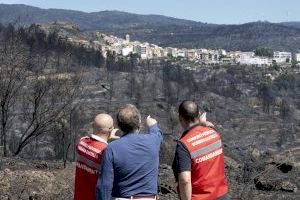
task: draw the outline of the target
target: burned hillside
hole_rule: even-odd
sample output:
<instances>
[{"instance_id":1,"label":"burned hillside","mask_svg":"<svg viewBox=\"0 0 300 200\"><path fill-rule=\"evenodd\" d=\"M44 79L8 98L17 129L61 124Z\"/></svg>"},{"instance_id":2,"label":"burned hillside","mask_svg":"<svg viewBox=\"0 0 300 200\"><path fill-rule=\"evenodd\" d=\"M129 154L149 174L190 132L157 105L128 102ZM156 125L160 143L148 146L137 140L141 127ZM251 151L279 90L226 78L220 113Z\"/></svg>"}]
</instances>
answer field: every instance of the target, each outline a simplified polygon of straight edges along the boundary
<instances>
[{"instance_id":1,"label":"burned hillside","mask_svg":"<svg viewBox=\"0 0 300 200\"><path fill-rule=\"evenodd\" d=\"M226 158L226 170L232 199L299 199L299 179L300 161L299 137L300 105L300 77L298 68L263 67L236 65L225 65L199 66L193 69L189 69L164 60L149 60L141 62L133 58L117 58L110 54L105 61L99 52L70 45L54 34L46 34L35 28L18 30L1 27L1 53L1 78L0 82L1 118L1 137L1 146L5 146L6 156L19 156L11 162L9 159L1 159L0 172L2 177L11 177L11 180L2 179L1 185L8 184L3 189L4 198L15 198L9 189L17 177L38 171L46 171L53 182L63 183L66 187L57 193L65 194L65 199L70 198L73 185L72 180L60 180L61 173L66 173L72 176L73 170L71 162L75 159L74 148L76 140L89 132L90 124L96 113L107 112L114 116L118 107L126 103L134 103L141 111L143 118L150 114L157 118L164 133L164 142L161 152L161 165L160 181L162 198L177 198L173 191L173 177L170 167L173 157L176 142L182 131L178 124L177 109L180 102L185 99L195 100L207 114L208 120L212 121L221 134ZM21 158L40 160L46 160L44 165L28 165L28 168L18 167ZM57 170L51 165L52 160L57 160L68 167L66 172L61 165ZM46 199L39 192L33 199ZM42 180L44 175L35 177ZM34 191L27 187L26 192ZM25 199L30 197L20 196Z\"/></svg>"}]
</instances>

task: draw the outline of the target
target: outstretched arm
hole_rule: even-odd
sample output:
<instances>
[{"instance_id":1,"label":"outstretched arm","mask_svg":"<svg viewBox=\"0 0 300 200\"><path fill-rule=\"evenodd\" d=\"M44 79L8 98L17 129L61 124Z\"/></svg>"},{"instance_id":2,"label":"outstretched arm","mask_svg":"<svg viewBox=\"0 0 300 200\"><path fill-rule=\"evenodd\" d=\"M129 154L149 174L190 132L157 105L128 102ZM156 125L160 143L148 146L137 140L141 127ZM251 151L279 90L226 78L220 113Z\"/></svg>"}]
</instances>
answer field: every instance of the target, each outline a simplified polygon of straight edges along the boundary
<instances>
[{"instance_id":1,"label":"outstretched arm","mask_svg":"<svg viewBox=\"0 0 300 200\"><path fill-rule=\"evenodd\" d=\"M164 142L163 141L163 134L161 130L160 129L157 124L157 120L153 118L149 115L146 120L146 123L149 129L149 134L154 134L158 136L159 136L160 140L160 143Z\"/></svg>"}]
</instances>

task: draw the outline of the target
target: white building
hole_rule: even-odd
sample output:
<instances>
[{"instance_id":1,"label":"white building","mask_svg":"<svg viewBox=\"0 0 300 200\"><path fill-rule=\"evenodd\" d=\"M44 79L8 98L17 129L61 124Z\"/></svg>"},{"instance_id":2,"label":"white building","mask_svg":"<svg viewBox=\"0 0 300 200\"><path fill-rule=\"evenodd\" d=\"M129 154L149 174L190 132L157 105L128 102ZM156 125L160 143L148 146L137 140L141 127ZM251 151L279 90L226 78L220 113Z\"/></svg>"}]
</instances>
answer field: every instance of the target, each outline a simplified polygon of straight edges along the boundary
<instances>
[{"instance_id":1,"label":"white building","mask_svg":"<svg viewBox=\"0 0 300 200\"><path fill-rule=\"evenodd\" d=\"M125 39L128 44L130 41L130 35L128 34L126 34Z\"/></svg>"},{"instance_id":2,"label":"white building","mask_svg":"<svg viewBox=\"0 0 300 200\"><path fill-rule=\"evenodd\" d=\"M148 50L147 52L147 46L141 46L141 59L147 59Z\"/></svg>"},{"instance_id":3,"label":"white building","mask_svg":"<svg viewBox=\"0 0 300 200\"><path fill-rule=\"evenodd\" d=\"M216 63L220 61L219 60L220 56L219 51L215 50L209 50L208 53L208 61L212 63Z\"/></svg>"},{"instance_id":4,"label":"white building","mask_svg":"<svg viewBox=\"0 0 300 200\"><path fill-rule=\"evenodd\" d=\"M277 63L291 63L292 57L292 53L290 52L285 52L275 51L273 56L273 60Z\"/></svg>"},{"instance_id":5,"label":"white building","mask_svg":"<svg viewBox=\"0 0 300 200\"><path fill-rule=\"evenodd\" d=\"M227 54L226 50L222 49L219 49L218 51L219 55L226 56Z\"/></svg>"},{"instance_id":6,"label":"white building","mask_svg":"<svg viewBox=\"0 0 300 200\"><path fill-rule=\"evenodd\" d=\"M135 45L133 48L133 53L136 54L141 54L141 46L139 45Z\"/></svg>"},{"instance_id":7,"label":"white building","mask_svg":"<svg viewBox=\"0 0 300 200\"><path fill-rule=\"evenodd\" d=\"M296 53L295 56L295 60L297 63L300 62L300 53Z\"/></svg>"},{"instance_id":8,"label":"white building","mask_svg":"<svg viewBox=\"0 0 300 200\"><path fill-rule=\"evenodd\" d=\"M249 65L270 65L269 58L265 57L260 57L255 56L251 57L245 57L237 58L236 61L237 63Z\"/></svg>"},{"instance_id":9,"label":"white building","mask_svg":"<svg viewBox=\"0 0 300 200\"><path fill-rule=\"evenodd\" d=\"M230 55L234 58L236 63L248 65L271 65L270 59L266 57L263 57L255 56L255 53L253 52L242 52L239 51L235 52L231 52Z\"/></svg>"},{"instance_id":10,"label":"white building","mask_svg":"<svg viewBox=\"0 0 300 200\"><path fill-rule=\"evenodd\" d=\"M197 59L203 61L209 60L208 59L208 50L206 49L198 49L197 52Z\"/></svg>"},{"instance_id":11,"label":"white building","mask_svg":"<svg viewBox=\"0 0 300 200\"><path fill-rule=\"evenodd\" d=\"M164 56L164 53L163 48L155 45L152 49L153 49L153 57L155 57L159 58Z\"/></svg>"},{"instance_id":12,"label":"white building","mask_svg":"<svg viewBox=\"0 0 300 200\"><path fill-rule=\"evenodd\" d=\"M192 49L188 50L186 52L187 57L191 60L195 60L197 57L197 55L196 50Z\"/></svg>"},{"instance_id":13,"label":"white building","mask_svg":"<svg viewBox=\"0 0 300 200\"><path fill-rule=\"evenodd\" d=\"M187 52L184 50L178 50L176 53L176 57L183 57L183 58L187 57Z\"/></svg>"},{"instance_id":14,"label":"white building","mask_svg":"<svg viewBox=\"0 0 300 200\"><path fill-rule=\"evenodd\" d=\"M253 52L239 52L236 54L238 58L245 58L254 57L255 55L255 53Z\"/></svg>"},{"instance_id":15,"label":"white building","mask_svg":"<svg viewBox=\"0 0 300 200\"><path fill-rule=\"evenodd\" d=\"M132 46L129 46L125 47L121 50L122 54L122 56L127 56L131 53L133 53L133 47Z\"/></svg>"},{"instance_id":16,"label":"white building","mask_svg":"<svg viewBox=\"0 0 300 200\"><path fill-rule=\"evenodd\" d=\"M140 45L140 51L141 49L140 56L141 54L141 59L151 59L153 56L153 52L149 46L150 45L146 43L142 45Z\"/></svg>"},{"instance_id":17,"label":"white building","mask_svg":"<svg viewBox=\"0 0 300 200\"><path fill-rule=\"evenodd\" d=\"M164 50L164 56L167 57L168 56L177 57L177 49L176 48L168 47Z\"/></svg>"},{"instance_id":18,"label":"white building","mask_svg":"<svg viewBox=\"0 0 300 200\"><path fill-rule=\"evenodd\" d=\"M197 59L203 62L208 63L218 63L219 61L220 55L218 50L211 50L203 49L199 49L196 51L196 55Z\"/></svg>"}]
</instances>

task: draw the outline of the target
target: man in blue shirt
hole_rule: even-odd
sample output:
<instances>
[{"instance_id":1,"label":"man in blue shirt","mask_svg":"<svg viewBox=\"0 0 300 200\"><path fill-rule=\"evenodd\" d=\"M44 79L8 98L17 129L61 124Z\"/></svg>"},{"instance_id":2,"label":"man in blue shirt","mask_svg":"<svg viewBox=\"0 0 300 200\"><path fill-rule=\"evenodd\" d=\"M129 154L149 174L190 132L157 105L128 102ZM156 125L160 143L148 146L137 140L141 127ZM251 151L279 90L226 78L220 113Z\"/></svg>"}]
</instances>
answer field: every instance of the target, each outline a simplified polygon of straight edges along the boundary
<instances>
[{"instance_id":1,"label":"man in blue shirt","mask_svg":"<svg viewBox=\"0 0 300 200\"><path fill-rule=\"evenodd\" d=\"M125 133L121 138L108 144L107 148L103 156L102 165L96 188L97 200L105 200L136 199L143 200L156 199L158 178L159 154L160 146L163 140L162 133L157 124L156 120L148 116L146 122L149 129L147 134L141 134L139 130L141 126L141 117L139 111L135 106L128 104L120 109L117 115L117 121L119 128Z\"/></svg>"}]
</instances>

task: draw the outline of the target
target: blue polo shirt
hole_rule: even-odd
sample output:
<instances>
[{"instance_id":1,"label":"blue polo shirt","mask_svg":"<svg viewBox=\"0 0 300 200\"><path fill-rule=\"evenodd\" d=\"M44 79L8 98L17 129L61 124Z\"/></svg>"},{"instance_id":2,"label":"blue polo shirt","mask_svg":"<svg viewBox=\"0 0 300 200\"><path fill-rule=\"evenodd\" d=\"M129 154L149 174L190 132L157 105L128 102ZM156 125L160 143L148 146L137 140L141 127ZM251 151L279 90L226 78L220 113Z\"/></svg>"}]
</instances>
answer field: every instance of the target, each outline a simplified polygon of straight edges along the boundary
<instances>
[{"instance_id":1,"label":"blue polo shirt","mask_svg":"<svg viewBox=\"0 0 300 200\"><path fill-rule=\"evenodd\" d=\"M97 200L111 200L111 197L119 197L142 196L153 195L157 194L159 155L160 146L163 140L162 132L157 125L153 125L149 129L148 133L144 134L138 133L130 133L113 142L109 143L102 158L102 165L96 188Z\"/></svg>"}]
</instances>

